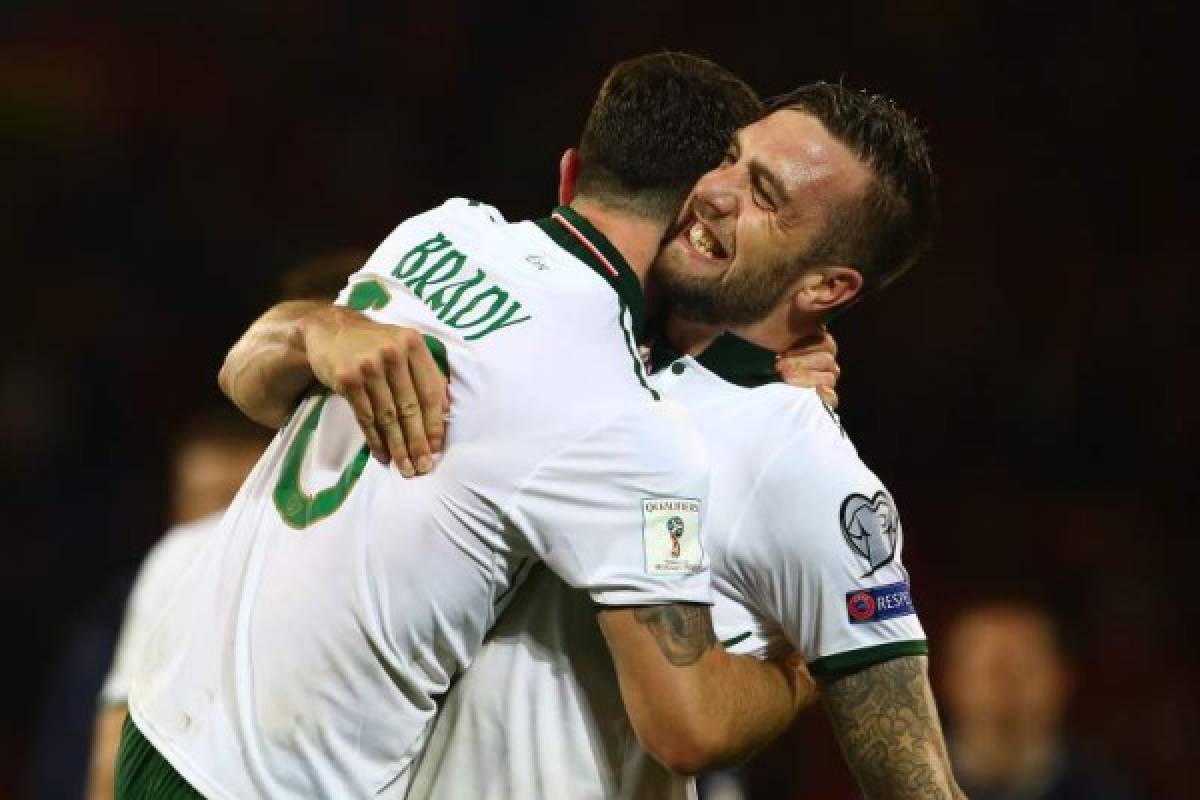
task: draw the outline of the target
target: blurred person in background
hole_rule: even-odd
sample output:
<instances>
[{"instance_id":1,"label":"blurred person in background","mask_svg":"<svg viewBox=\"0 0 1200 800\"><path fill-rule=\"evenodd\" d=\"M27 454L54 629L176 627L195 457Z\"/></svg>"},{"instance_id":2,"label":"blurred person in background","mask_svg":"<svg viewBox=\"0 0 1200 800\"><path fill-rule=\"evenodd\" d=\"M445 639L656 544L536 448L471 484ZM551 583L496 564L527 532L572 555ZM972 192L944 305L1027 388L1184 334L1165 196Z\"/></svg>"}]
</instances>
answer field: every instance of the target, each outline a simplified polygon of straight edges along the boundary
<instances>
[{"instance_id":1,"label":"blurred person in background","mask_svg":"<svg viewBox=\"0 0 1200 800\"><path fill-rule=\"evenodd\" d=\"M1075 680L1054 620L1041 607L1021 602L996 601L974 607L960 614L951 625L942 660L951 758L963 789L975 800L1125 800L1133 796L1126 787L1080 753L1068 734L1065 718Z\"/></svg>"},{"instance_id":2,"label":"blurred person in background","mask_svg":"<svg viewBox=\"0 0 1200 800\"><path fill-rule=\"evenodd\" d=\"M199 552L274 433L253 423L230 407L221 407L197 418L181 437L173 462L172 519L175 524L146 555L129 596L113 660L99 697L88 776L87 800L110 800L114 795L114 766L121 730L128 712L127 703L132 674L152 626L180 578ZM317 299L332 302L347 279L367 259L365 251L347 250L309 260L284 274L281 283L281 300Z\"/></svg>"},{"instance_id":3,"label":"blurred person in background","mask_svg":"<svg viewBox=\"0 0 1200 800\"><path fill-rule=\"evenodd\" d=\"M229 504L269 440L269 432L222 407L196 418L181 437L172 464L171 517L175 524L146 556L130 594L112 662L99 697L94 729L88 781L89 800L101 800L113 797L113 769L121 727L125 721L131 667L140 652L157 611L204 542L206 533L218 524L223 509Z\"/></svg>"}]
</instances>

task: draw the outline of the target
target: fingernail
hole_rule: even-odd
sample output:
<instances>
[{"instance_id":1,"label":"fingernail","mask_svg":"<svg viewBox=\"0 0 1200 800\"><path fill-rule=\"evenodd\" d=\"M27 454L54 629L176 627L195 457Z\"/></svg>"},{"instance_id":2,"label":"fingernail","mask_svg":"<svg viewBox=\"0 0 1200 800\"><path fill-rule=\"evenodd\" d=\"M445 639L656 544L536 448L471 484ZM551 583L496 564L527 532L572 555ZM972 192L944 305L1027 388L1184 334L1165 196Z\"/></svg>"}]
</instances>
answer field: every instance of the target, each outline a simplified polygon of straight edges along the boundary
<instances>
[{"instance_id":1,"label":"fingernail","mask_svg":"<svg viewBox=\"0 0 1200 800\"><path fill-rule=\"evenodd\" d=\"M439 452L442 450L444 442L441 438L434 437L430 439L430 446L433 451Z\"/></svg>"},{"instance_id":2,"label":"fingernail","mask_svg":"<svg viewBox=\"0 0 1200 800\"><path fill-rule=\"evenodd\" d=\"M400 466L400 470L403 476L410 479L415 474L412 462L409 458L405 458Z\"/></svg>"},{"instance_id":3,"label":"fingernail","mask_svg":"<svg viewBox=\"0 0 1200 800\"><path fill-rule=\"evenodd\" d=\"M417 469L418 473L423 474L427 473L433 468L433 461L431 456L427 455L422 455L417 462Z\"/></svg>"}]
</instances>

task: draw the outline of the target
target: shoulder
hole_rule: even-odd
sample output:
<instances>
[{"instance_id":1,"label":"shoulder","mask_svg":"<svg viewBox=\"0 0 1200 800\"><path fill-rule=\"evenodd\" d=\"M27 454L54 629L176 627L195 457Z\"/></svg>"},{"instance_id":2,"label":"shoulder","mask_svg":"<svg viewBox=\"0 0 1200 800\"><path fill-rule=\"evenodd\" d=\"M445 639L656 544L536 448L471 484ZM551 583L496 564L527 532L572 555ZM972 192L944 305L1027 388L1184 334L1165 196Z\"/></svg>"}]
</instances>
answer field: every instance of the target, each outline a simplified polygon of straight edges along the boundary
<instances>
[{"instance_id":1,"label":"shoulder","mask_svg":"<svg viewBox=\"0 0 1200 800\"><path fill-rule=\"evenodd\" d=\"M762 394L761 401L768 407L760 414L765 420L764 440L767 452L762 454L763 464L761 483L771 493L803 491L807 495L837 491L867 482L877 483L878 480L862 460L835 413L827 407L814 390L780 385L773 385L755 391Z\"/></svg>"},{"instance_id":2,"label":"shoulder","mask_svg":"<svg viewBox=\"0 0 1200 800\"><path fill-rule=\"evenodd\" d=\"M435 207L404 219L391 232L381 245L380 250L389 251L398 247L408 247L424 244L430 254L453 246L454 242L488 235L492 232L508 227L504 216L494 207L466 198L454 197Z\"/></svg>"},{"instance_id":3,"label":"shoulder","mask_svg":"<svg viewBox=\"0 0 1200 800\"><path fill-rule=\"evenodd\" d=\"M503 225L507 222L503 214L496 208L476 200L462 197L453 197L448 199L443 203L423 213L414 216L409 220L447 221L470 225L471 224Z\"/></svg>"},{"instance_id":4,"label":"shoulder","mask_svg":"<svg viewBox=\"0 0 1200 800\"><path fill-rule=\"evenodd\" d=\"M147 554L139 571L135 592L152 591L157 587L172 585L188 567L219 525L224 512L220 512L186 523L180 524L168 530Z\"/></svg>"},{"instance_id":5,"label":"shoulder","mask_svg":"<svg viewBox=\"0 0 1200 800\"><path fill-rule=\"evenodd\" d=\"M624 400L605 421L589 432L579 443L582 450L599 454L612 461L616 470L611 477L617 481L622 474L678 474L682 476L707 475L708 463L707 449L695 425L690 411L681 404L668 398L654 399L647 393L636 399Z\"/></svg>"},{"instance_id":6,"label":"shoulder","mask_svg":"<svg viewBox=\"0 0 1200 800\"><path fill-rule=\"evenodd\" d=\"M743 532L743 536L759 536L773 543L773 552L801 550L808 557L831 549L839 556L843 555L845 530L855 527L871 513L886 517L898 528L894 504L884 484L864 462L834 415L812 390L796 390L789 387L771 387L775 393L789 392L791 396L777 396L772 404L770 448L761 455L763 466L752 497L759 530Z\"/></svg>"}]
</instances>

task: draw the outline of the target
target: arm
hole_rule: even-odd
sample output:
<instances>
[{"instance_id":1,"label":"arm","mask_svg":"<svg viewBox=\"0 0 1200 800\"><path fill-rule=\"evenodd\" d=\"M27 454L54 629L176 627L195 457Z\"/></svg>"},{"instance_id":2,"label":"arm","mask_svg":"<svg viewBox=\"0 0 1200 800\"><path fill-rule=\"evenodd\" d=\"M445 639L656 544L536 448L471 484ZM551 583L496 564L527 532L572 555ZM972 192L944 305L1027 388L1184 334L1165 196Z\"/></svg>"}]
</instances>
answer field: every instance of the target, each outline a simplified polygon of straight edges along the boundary
<instances>
[{"instance_id":1,"label":"arm","mask_svg":"<svg viewBox=\"0 0 1200 800\"><path fill-rule=\"evenodd\" d=\"M373 454L384 464L394 457L406 477L432 470L432 453L443 447L448 396L446 381L421 336L415 329L375 323L355 311L321 302L296 301L279 304L260 317L231 349L217 378L222 390L247 416L269 427L281 427L305 391L316 381L347 399Z\"/></svg>"},{"instance_id":2,"label":"arm","mask_svg":"<svg viewBox=\"0 0 1200 800\"><path fill-rule=\"evenodd\" d=\"M844 755L865 796L872 799L921 800L928 798L965 798L953 776L927 672L927 657L908 656L892 659L822 683L821 688L823 701Z\"/></svg>"},{"instance_id":3,"label":"arm","mask_svg":"<svg viewBox=\"0 0 1200 800\"><path fill-rule=\"evenodd\" d=\"M115 789L115 764L122 729L127 713L127 706L121 704L101 707L95 719L86 798L90 800L113 800Z\"/></svg>"},{"instance_id":4,"label":"arm","mask_svg":"<svg viewBox=\"0 0 1200 800\"><path fill-rule=\"evenodd\" d=\"M644 748L667 768L688 775L743 760L783 732L798 712L816 700L815 686L799 656L778 662L730 655L716 642L709 606L677 604L601 611L598 618L613 657L624 703L635 731Z\"/></svg>"},{"instance_id":5,"label":"arm","mask_svg":"<svg viewBox=\"0 0 1200 800\"><path fill-rule=\"evenodd\" d=\"M301 321L306 315L328 305L319 301L291 301L275 306L254 322L228 353L218 376L218 383L223 393L244 413L256 422L268 427L277 428L282 426L305 391L315 380L305 349Z\"/></svg>"}]
</instances>

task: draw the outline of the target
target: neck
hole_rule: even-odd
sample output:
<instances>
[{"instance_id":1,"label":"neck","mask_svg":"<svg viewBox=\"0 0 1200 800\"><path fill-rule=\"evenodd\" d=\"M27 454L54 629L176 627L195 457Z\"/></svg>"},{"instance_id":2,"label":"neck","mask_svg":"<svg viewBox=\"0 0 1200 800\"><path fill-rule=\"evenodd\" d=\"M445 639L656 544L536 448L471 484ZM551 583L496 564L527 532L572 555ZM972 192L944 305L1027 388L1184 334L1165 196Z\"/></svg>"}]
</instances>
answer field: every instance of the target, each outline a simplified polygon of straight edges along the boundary
<instances>
[{"instance_id":1,"label":"neck","mask_svg":"<svg viewBox=\"0 0 1200 800\"><path fill-rule=\"evenodd\" d=\"M703 323L693 322L672 314L667 320L665 334L667 339L678 353L684 355L699 355L724 331L720 326Z\"/></svg>"},{"instance_id":2,"label":"neck","mask_svg":"<svg viewBox=\"0 0 1200 800\"><path fill-rule=\"evenodd\" d=\"M969 727L955 732L953 740L956 769L960 770L964 779L974 785L1017 786L1035 783L1045 779L1053 768L1061 749L1055 737L1049 735L1015 736L988 729L973 729Z\"/></svg>"},{"instance_id":3,"label":"neck","mask_svg":"<svg viewBox=\"0 0 1200 800\"><path fill-rule=\"evenodd\" d=\"M783 303L764 318L758 321L742 326L730 326L727 330L743 339L759 346L777 353L787 350L800 339L814 335L820 335L822 322L818 315L804 314L793 310L790 303Z\"/></svg>"},{"instance_id":4,"label":"neck","mask_svg":"<svg viewBox=\"0 0 1200 800\"><path fill-rule=\"evenodd\" d=\"M583 216L612 243L622 255L644 288L647 284L647 276L667 229L667 223L631 215L626 212L615 210L589 198L576 196L570 206Z\"/></svg>"}]
</instances>

